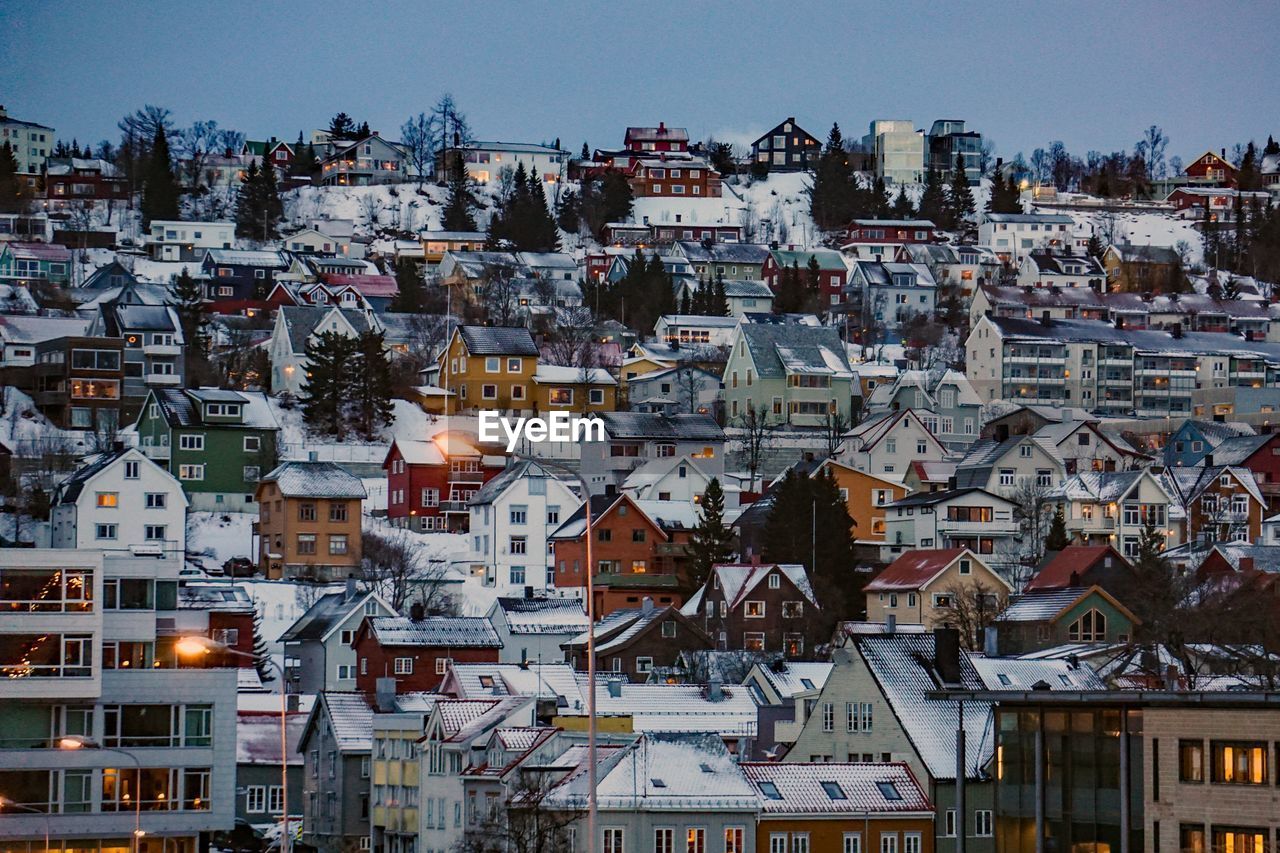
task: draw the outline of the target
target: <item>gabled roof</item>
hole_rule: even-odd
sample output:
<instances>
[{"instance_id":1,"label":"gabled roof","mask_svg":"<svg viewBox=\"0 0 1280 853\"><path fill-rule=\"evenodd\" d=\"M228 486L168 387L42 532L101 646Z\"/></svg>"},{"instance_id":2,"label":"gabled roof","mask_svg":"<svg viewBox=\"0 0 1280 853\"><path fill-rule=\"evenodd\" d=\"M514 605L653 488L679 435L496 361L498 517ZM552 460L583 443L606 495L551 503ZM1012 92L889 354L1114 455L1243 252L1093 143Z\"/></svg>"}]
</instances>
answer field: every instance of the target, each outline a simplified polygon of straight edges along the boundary
<instances>
[{"instance_id":1,"label":"gabled roof","mask_svg":"<svg viewBox=\"0 0 1280 853\"><path fill-rule=\"evenodd\" d=\"M1049 491L1045 496L1051 499L1075 500L1099 503L1106 503L1118 501L1130 492L1143 477L1150 476L1167 493L1167 489L1159 477L1152 475L1146 468L1130 471L1108 472L1087 471L1075 475Z\"/></svg>"},{"instance_id":2,"label":"gabled roof","mask_svg":"<svg viewBox=\"0 0 1280 853\"><path fill-rule=\"evenodd\" d=\"M345 309L334 306L309 307L297 306L282 306L278 311L278 317L285 325L292 352L296 354L303 354L308 340L322 321L333 311L337 311L353 329L356 334L362 334L374 328L365 312L355 309Z\"/></svg>"},{"instance_id":3,"label":"gabled roof","mask_svg":"<svg viewBox=\"0 0 1280 853\"><path fill-rule=\"evenodd\" d=\"M86 486L95 478L113 465L128 457L157 470L172 479L170 475L136 448L126 447L86 458L83 464L58 486L53 499L54 505L64 505L76 503ZM179 498L185 505L186 499L179 490Z\"/></svg>"},{"instance_id":4,"label":"gabled roof","mask_svg":"<svg viewBox=\"0 0 1280 853\"><path fill-rule=\"evenodd\" d=\"M586 613L581 602L574 598L532 598L498 597L493 608L502 610L511 635L577 634L587 627L588 622Z\"/></svg>"},{"instance_id":5,"label":"gabled roof","mask_svg":"<svg viewBox=\"0 0 1280 853\"><path fill-rule=\"evenodd\" d=\"M539 351L528 329L523 327L503 327L459 326L458 331L469 354L482 356L487 355L538 356Z\"/></svg>"},{"instance_id":6,"label":"gabled roof","mask_svg":"<svg viewBox=\"0 0 1280 853\"><path fill-rule=\"evenodd\" d=\"M730 609L736 609L759 584L775 570L779 571L792 582L814 607L818 606L810 581L804 566L800 564L716 564L712 570L719 580Z\"/></svg>"},{"instance_id":7,"label":"gabled roof","mask_svg":"<svg viewBox=\"0 0 1280 853\"><path fill-rule=\"evenodd\" d=\"M915 460L911 463L911 467L922 484L933 483L947 483L956 471L956 463L951 461L937 461Z\"/></svg>"},{"instance_id":8,"label":"gabled roof","mask_svg":"<svg viewBox=\"0 0 1280 853\"><path fill-rule=\"evenodd\" d=\"M296 642L312 640L324 640L356 610L362 610L366 601L372 598L381 603L385 609L381 612L393 613L394 609L372 592L358 592L352 596L348 596L345 590L324 594L280 636L281 642Z\"/></svg>"},{"instance_id":9,"label":"gabled roof","mask_svg":"<svg viewBox=\"0 0 1280 853\"><path fill-rule=\"evenodd\" d=\"M169 427L206 427L216 429L256 429L277 430L281 427L265 395L260 392L232 392L236 397L229 402L239 402L243 406L241 423L204 422L201 403L209 401L201 399L202 390L164 389L152 389L150 400L158 405L159 411Z\"/></svg>"},{"instance_id":10,"label":"gabled roof","mask_svg":"<svg viewBox=\"0 0 1280 853\"><path fill-rule=\"evenodd\" d=\"M510 487L529 477L537 477L549 480L560 480L555 474L533 460L512 458L504 470L485 483L475 494L470 501L468 506L478 506L494 502Z\"/></svg>"},{"instance_id":11,"label":"gabled roof","mask_svg":"<svg viewBox=\"0 0 1280 853\"><path fill-rule=\"evenodd\" d=\"M479 648L501 648L502 644L488 619L481 617L428 616L416 620L409 617L391 616L368 617L364 624L379 646L388 647Z\"/></svg>"},{"instance_id":12,"label":"gabled roof","mask_svg":"<svg viewBox=\"0 0 1280 853\"><path fill-rule=\"evenodd\" d=\"M673 248L678 251L692 263L729 264L743 264L762 265L771 251L767 245L751 243L732 243L714 242L707 244L697 241L676 241Z\"/></svg>"},{"instance_id":13,"label":"gabled roof","mask_svg":"<svg viewBox=\"0 0 1280 853\"><path fill-rule=\"evenodd\" d=\"M851 378L852 371L844 344L834 327L814 327L795 324L775 325L753 323L740 325L737 334L746 344L760 378L782 378L791 373L819 373L841 378Z\"/></svg>"},{"instance_id":14,"label":"gabled roof","mask_svg":"<svg viewBox=\"0 0 1280 853\"><path fill-rule=\"evenodd\" d=\"M575 672L569 664L560 662L496 663L455 663L450 666L440 688L441 692L457 698L488 698L514 695L556 699L558 707L582 712L586 705L586 693Z\"/></svg>"},{"instance_id":15,"label":"gabled roof","mask_svg":"<svg viewBox=\"0 0 1280 853\"><path fill-rule=\"evenodd\" d=\"M866 591L915 591L924 588L960 558L968 559L988 569L988 575L995 578L1006 588L1011 589L1008 583L997 573L991 571L979 556L965 548L950 548L948 549L916 550L907 551L900 556L866 586Z\"/></svg>"},{"instance_id":16,"label":"gabled roof","mask_svg":"<svg viewBox=\"0 0 1280 853\"><path fill-rule=\"evenodd\" d=\"M844 814L862 816L904 813L931 817L933 806L905 762L861 763L744 762L740 765L747 779L757 791L762 816L800 816L824 814Z\"/></svg>"},{"instance_id":17,"label":"gabled roof","mask_svg":"<svg viewBox=\"0 0 1280 853\"><path fill-rule=\"evenodd\" d=\"M1211 455L1215 466L1235 466L1242 465L1260 450L1275 439L1275 435L1270 433L1258 435L1238 435L1223 439L1217 445L1212 448ZM1214 426L1226 426L1220 423Z\"/></svg>"},{"instance_id":18,"label":"gabled roof","mask_svg":"<svg viewBox=\"0 0 1280 853\"><path fill-rule=\"evenodd\" d=\"M614 440L656 440L724 442L727 435L709 414L689 414L664 415L653 413L623 412L606 412L601 414L607 436Z\"/></svg>"},{"instance_id":19,"label":"gabled roof","mask_svg":"<svg viewBox=\"0 0 1280 853\"><path fill-rule=\"evenodd\" d=\"M363 499L368 496L361 480L336 463L328 462L293 461L284 463L260 479L260 483L274 482L284 497L307 497L341 499Z\"/></svg>"},{"instance_id":20,"label":"gabled roof","mask_svg":"<svg viewBox=\"0 0 1280 853\"><path fill-rule=\"evenodd\" d=\"M755 792L721 738L713 733L666 733L650 732L626 748L611 769L600 776L597 786L597 804L601 810L688 811L735 812L754 812L758 806Z\"/></svg>"},{"instance_id":21,"label":"gabled roof","mask_svg":"<svg viewBox=\"0 0 1280 853\"><path fill-rule=\"evenodd\" d=\"M327 717L339 751L358 753L372 751L372 726L374 710L368 697L364 693L339 691L323 691L319 695L306 722L300 744L306 742L318 719Z\"/></svg>"},{"instance_id":22,"label":"gabled roof","mask_svg":"<svg viewBox=\"0 0 1280 853\"><path fill-rule=\"evenodd\" d=\"M1128 617L1132 623L1137 624L1141 621L1112 596L1098 585L1087 587L1078 587L1058 589L1043 589L1027 592L1015 597L997 618L996 622L1055 622L1064 613L1088 597L1095 594L1102 597Z\"/></svg>"},{"instance_id":23,"label":"gabled roof","mask_svg":"<svg viewBox=\"0 0 1280 853\"><path fill-rule=\"evenodd\" d=\"M1079 586L1081 580L1088 571L1109 558L1111 565L1124 569L1130 568L1129 563L1115 549L1108 545L1070 545L1059 552L1050 554L1049 558L1025 586L1025 591L1065 588Z\"/></svg>"},{"instance_id":24,"label":"gabled roof","mask_svg":"<svg viewBox=\"0 0 1280 853\"><path fill-rule=\"evenodd\" d=\"M886 508L899 508L925 506L936 506L953 500L971 495L979 495L1003 503L1013 503L1007 499L978 487L967 487L965 488L944 490L933 492L921 492L909 495L886 505Z\"/></svg>"},{"instance_id":25,"label":"gabled roof","mask_svg":"<svg viewBox=\"0 0 1280 853\"><path fill-rule=\"evenodd\" d=\"M264 268L287 269L289 265L288 256L283 252L267 250L207 249L206 260L220 265L259 267Z\"/></svg>"},{"instance_id":26,"label":"gabled roof","mask_svg":"<svg viewBox=\"0 0 1280 853\"><path fill-rule=\"evenodd\" d=\"M777 694L785 699L789 699L800 693L822 690L834 666L832 662L802 662L780 660L774 665L758 664L756 670L770 683Z\"/></svg>"}]
</instances>

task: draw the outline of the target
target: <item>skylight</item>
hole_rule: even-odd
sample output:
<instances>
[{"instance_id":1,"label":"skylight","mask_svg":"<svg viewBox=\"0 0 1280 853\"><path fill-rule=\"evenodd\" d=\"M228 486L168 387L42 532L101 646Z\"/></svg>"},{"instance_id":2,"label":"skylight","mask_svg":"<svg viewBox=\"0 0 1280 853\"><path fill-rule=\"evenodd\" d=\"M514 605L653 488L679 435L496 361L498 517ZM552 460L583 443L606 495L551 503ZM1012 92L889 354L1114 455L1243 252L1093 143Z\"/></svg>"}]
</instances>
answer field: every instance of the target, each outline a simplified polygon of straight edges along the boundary
<instances>
[{"instance_id":1,"label":"skylight","mask_svg":"<svg viewBox=\"0 0 1280 853\"><path fill-rule=\"evenodd\" d=\"M896 787L895 783L890 781L881 781L876 783L877 787L884 799L892 801L897 801L903 798Z\"/></svg>"},{"instance_id":2,"label":"skylight","mask_svg":"<svg viewBox=\"0 0 1280 853\"><path fill-rule=\"evenodd\" d=\"M714 773L713 769L706 763L701 763L700 768L703 773Z\"/></svg>"},{"instance_id":3,"label":"skylight","mask_svg":"<svg viewBox=\"0 0 1280 853\"><path fill-rule=\"evenodd\" d=\"M847 797L838 782L830 781L826 781L820 783L829 798L833 800L845 800Z\"/></svg>"},{"instance_id":4,"label":"skylight","mask_svg":"<svg viewBox=\"0 0 1280 853\"><path fill-rule=\"evenodd\" d=\"M763 781L759 783L760 789L766 798L773 800L782 800L782 796L776 786L773 782Z\"/></svg>"},{"instance_id":5,"label":"skylight","mask_svg":"<svg viewBox=\"0 0 1280 853\"><path fill-rule=\"evenodd\" d=\"M655 777L651 777L650 781L653 787L658 788L666 788L667 786L664 780L660 778Z\"/></svg>"},{"instance_id":6,"label":"skylight","mask_svg":"<svg viewBox=\"0 0 1280 853\"><path fill-rule=\"evenodd\" d=\"M1011 679L1005 674L1001 673L997 676L1001 685L1006 686L1010 686L1012 683Z\"/></svg>"},{"instance_id":7,"label":"skylight","mask_svg":"<svg viewBox=\"0 0 1280 853\"><path fill-rule=\"evenodd\" d=\"M814 689L814 685L811 679L806 678L802 678L801 681L803 687L810 690Z\"/></svg>"}]
</instances>

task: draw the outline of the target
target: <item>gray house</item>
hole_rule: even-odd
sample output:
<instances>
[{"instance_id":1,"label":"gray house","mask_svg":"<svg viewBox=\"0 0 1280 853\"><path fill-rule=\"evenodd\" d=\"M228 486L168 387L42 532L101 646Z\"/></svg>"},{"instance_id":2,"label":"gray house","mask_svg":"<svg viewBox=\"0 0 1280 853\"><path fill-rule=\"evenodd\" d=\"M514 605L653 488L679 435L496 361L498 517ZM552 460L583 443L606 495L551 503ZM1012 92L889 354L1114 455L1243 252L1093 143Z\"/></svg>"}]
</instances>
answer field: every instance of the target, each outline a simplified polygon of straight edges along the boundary
<instances>
[{"instance_id":1,"label":"gray house","mask_svg":"<svg viewBox=\"0 0 1280 853\"><path fill-rule=\"evenodd\" d=\"M123 397L133 409L138 408L151 389L184 387L184 340L182 330L175 309L166 305L147 305L113 302L99 306L99 314L90 325L88 335L123 339L124 343L123 354Z\"/></svg>"},{"instance_id":2,"label":"gray house","mask_svg":"<svg viewBox=\"0 0 1280 853\"><path fill-rule=\"evenodd\" d=\"M365 616L398 616L392 606L375 593L360 591L354 579L349 579L343 592L328 593L317 600L281 637L286 659L295 661L288 668L289 692L312 694L323 691L354 690L356 685L356 654L351 644Z\"/></svg>"},{"instance_id":3,"label":"gray house","mask_svg":"<svg viewBox=\"0 0 1280 853\"><path fill-rule=\"evenodd\" d=\"M721 379L718 375L691 364L681 364L674 367L652 371L632 378L627 383L628 401L632 411L669 414L682 413L715 415L720 397Z\"/></svg>"},{"instance_id":4,"label":"gray house","mask_svg":"<svg viewBox=\"0 0 1280 853\"><path fill-rule=\"evenodd\" d=\"M574 598L537 598L530 595L519 598L498 597L487 616L502 643L499 658L500 663L557 663L565 660L561 645L587 630L588 622L581 600Z\"/></svg>"},{"instance_id":5,"label":"gray house","mask_svg":"<svg viewBox=\"0 0 1280 853\"><path fill-rule=\"evenodd\" d=\"M982 402L963 373L954 370L934 371L909 370L901 372L893 384L878 386L867 401L868 412L912 410L922 419L930 432L950 450L965 449L977 440L981 423Z\"/></svg>"},{"instance_id":6,"label":"gray house","mask_svg":"<svg viewBox=\"0 0 1280 853\"><path fill-rule=\"evenodd\" d=\"M593 494L615 494L633 470L651 459L690 455L697 459L705 473L724 480L724 445L726 438L724 431L709 414L678 414L667 416L655 413L607 412L599 416L604 421L605 441L582 443L580 470Z\"/></svg>"},{"instance_id":7,"label":"gray house","mask_svg":"<svg viewBox=\"0 0 1280 853\"><path fill-rule=\"evenodd\" d=\"M845 289L848 304L860 307L866 317L874 318L875 324L894 333L914 314L932 315L935 309L937 286L932 273L926 265L919 263L902 263L859 260L854 263Z\"/></svg>"},{"instance_id":8,"label":"gray house","mask_svg":"<svg viewBox=\"0 0 1280 853\"><path fill-rule=\"evenodd\" d=\"M759 808L757 795L719 735L712 732L650 733L623 747L605 747L599 762L597 789L598 818L597 839L590 839L584 830L574 834L569 848L576 853L592 851L675 850L677 839L690 851L756 850L756 819ZM588 793L588 776L582 770L580 748L570 753L580 761L544 796L542 807L549 810L581 810Z\"/></svg>"},{"instance_id":9,"label":"gray house","mask_svg":"<svg viewBox=\"0 0 1280 853\"><path fill-rule=\"evenodd\" d=\"M303 841L325 853L343 853L367 848L371 825L369 804L372 731L374 708L363 693L328 691L320 694L304 726L299 745L303 758Z\"/></svg>"},{"instance_id":10,"label":"gray house","mask_svg":"<svg viewBox=\"0 0 1280 853\"><path fill-rule=\"evenodd\" d=\"M278 710L273 713L240 710L237 717L236 736L236 820L251 825L269 825L279 820L284 808L284 795L280 765L280 715ZM303 794L303 758L298 746L308 717L302 713L292 712L287 715L286 729L288 749L287 757L288 811L291 821L302 814Z\"/></svg>"}]
</instances>

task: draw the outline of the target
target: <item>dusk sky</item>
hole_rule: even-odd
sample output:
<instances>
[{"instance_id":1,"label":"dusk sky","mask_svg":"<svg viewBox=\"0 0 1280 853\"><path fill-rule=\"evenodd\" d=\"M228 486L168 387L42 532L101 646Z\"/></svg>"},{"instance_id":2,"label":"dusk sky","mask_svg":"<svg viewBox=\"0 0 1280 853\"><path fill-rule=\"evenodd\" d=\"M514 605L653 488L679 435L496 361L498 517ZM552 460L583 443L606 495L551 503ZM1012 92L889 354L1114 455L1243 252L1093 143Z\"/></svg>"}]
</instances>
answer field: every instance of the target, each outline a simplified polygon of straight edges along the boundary
<instances>
[{"instance_id":1,"label":"dusk sky","mask_svg":"<svg viewBox=\"0 0 1280 853\"><path fill-rule=\"evenodd\" d=\"M1280 13L1274 0L1218 4L1195 2L948 3L944 2L666 3L458 3L339 2L71 3L0 1L0 99L12 116L54 126L60 138L118 142L118 118L145 103L168 106L179 126L207 118L256 138L309 133L342 109L392 139L407 116L428 109L442 92L452 91L479 139L562 142L567 148L619 146L627 124L685 125L694 138L717 137L745 143L789 115L822 139L837 120L848 137L860 137L874 118L906 118L927 129L935 118L961 118L995 142L998 155L1008 157L1060 138L1074 154L1130 148L1148 124L1162 124L1171 141L1167 154L1184 157L1280 132Z\"/></svg>"}]
</instances>

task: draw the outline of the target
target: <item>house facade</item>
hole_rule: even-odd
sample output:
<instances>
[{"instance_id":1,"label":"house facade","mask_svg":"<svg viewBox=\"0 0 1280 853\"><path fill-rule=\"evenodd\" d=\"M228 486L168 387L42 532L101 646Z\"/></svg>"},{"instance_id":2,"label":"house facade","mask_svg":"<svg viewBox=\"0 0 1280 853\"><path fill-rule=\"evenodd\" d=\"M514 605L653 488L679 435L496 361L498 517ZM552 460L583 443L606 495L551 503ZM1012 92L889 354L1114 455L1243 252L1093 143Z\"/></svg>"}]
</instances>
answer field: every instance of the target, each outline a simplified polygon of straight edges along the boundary
<instances>
[{"instance_id":1,"label":"house facade","mask_svg":"<svg viewBox=\"0 0 1280 853\"><path fill-rule=\"evenodd\" d=\"M947 456L947 450L927 428L919 415L912 408L872 416L845 433L835 458L848 466L883 479L902 481L912 463L922 461L940 461Z\"/></svg>"},{"instance_id":2,"label":"house facade","mask_svg":"<svg viewBox=\"0 0 1280 853\"><path fill-rule=\"evenodd\" d=\"M854 375L843 342L834 328L783 324L740 324L735 331L724 373L724 395L727 420L732 423L754 410L757 418L776 424L822 427L833 418L847 419L851 414L855 389Z\"/></svg>"},{"instance_id":3,"label":"house facade","mask_svg":"<svg viewBox=\"0 0 1280 853\"><path fill-rule=\"evenodd\" d=\"M305 725L298 747L303 756L303 806L302 841L321 850L363 850L370 837L370 791L373 706L363 693L328 691L318 695Z\"/></svg>"},{"instance_id":4,"label":"house facade","mask_svg":"<svg viewBox=\"0 0 1280 853\"><path fill-rule=\"evenodd\" d=\"M262 477L255 490L254 501L257 505L258 567L265 577L273 579L298 577L325 581L341 580L359 568L361 557L361 523L362 501L368 495L359 479L333 462L286 462Z\"/></svg>"},{"instance_id":5,"label":"house facade","mask_svg":"<svg viewBox=\"0 0 1280 853\"><path fill-rule=\"evenodd\" d=\"M715 565L705 583L683 607L682 612L714 639L718 650L740 650L765 653L780 653L791 660L806 655L806 638L813 636L806 621L815 617L818 606L805 567L795 564Z\"/></svg>"},{"instance_id":6,"label":"house facade","mask_svg":"<svg viewBox=\"0 0 1280 853\"><path fill-rule=\"evenodd\" d=\"M367 616L356 631L352 644L357 660L356 688L367 694L374 694L380 679L394 679L396 693L434 692L440 685L451 663L497 663L501 642L488 620L482 617L426 616L421 604L413 604L410 616Z\"/></svg>"},{"instance_id":7,"label":"house facade","mask_svg":"<svg viewBox=\"0 0 1280 853\"><path fill-rule=\"evenodd\" d=\"M446 432L426 441L394 439L382 467L387 473L388 507L387 517L393 525L424 532L428 531L469 532L470 512L466 496L471 495L505 469L506 457L482 448L468 437L456 432Z\"/></svg>"},{"instance_id":8,"label":"house facade","mask_svg":"<svg viewBox=\"0 0 1280 853\"><path fill-rule=\"evenodd\" d=\"M1011 586L980 556L966 548L941 549L908 551L898 558L865 586L868 621L885 622L891 617L900 625L921 625L931 629L947 624L958 596L983 596L983 606L992 606L1005 599L1012 590ZM964 638L971 645L977 642L977 637Z\"/></svg>"},{"instance_id":9,"label":"house facade","mask_svg":"<svg viewBox=\"0 0 1280 853\"><path fill-rule=\"evenodd\" d=\"M232 250L235 239L235 223L231 221L211 221L197 222L174 220L152 220L146 241L148 251L155 260L166 261L202 261L207 251L211 249Z\"/></svg>"},{"instance_id":10,"label":"house facade","mask_svg":"<svg viewBox=\"0 0 1280 853\"><path fill-rule=\"evenodd\" d=\"M187 498L174 477L135 448L108 451L92 459L59 485L51 500L51 542L54 548L96 549L155 554L181 554L185 551Z\"/></svg>"},{"instance_id":11,"label":"house facade","mask_svg":"<svg viewBox=\"0 0 1280 853\"><path fill-rule=\"evenodd\" d=\"M763 164L770 171L784 172L801 171L812 167L817 161L822 149L821 141L797 125L794 117L789 117L751 143L751 162L757 164Z\"/></svg>"},{"instance_id":12,"label":"house facade","mask_svg":"<svg viewBox=\"0 0 1280 853\"><path fill-rule=\"evenodd\" d=\"M324 594L281 634L280 641L287 661L286 676L291 693L315 694L325 691L352 691L356 689L357 657L353 645L355 635L365 618L397 616L394 607L374 592L361 590L354 578L348 578L342 591Z\"/></svg>"},{"instance_id":13,"label":"house facade","mask_svg":"<svg viewBox=\"0 0 1280 853\"><path fill-rule=\"evenodd\" d=\"M981 555L994 555L1021 535L1021 526L1015 513L1017 505L1012 501L980 488L963 488L918 493L899 499L886 507L884 552L890 559L912 549L951 548L965 548Z\"/></svg>"}]
</instances>

